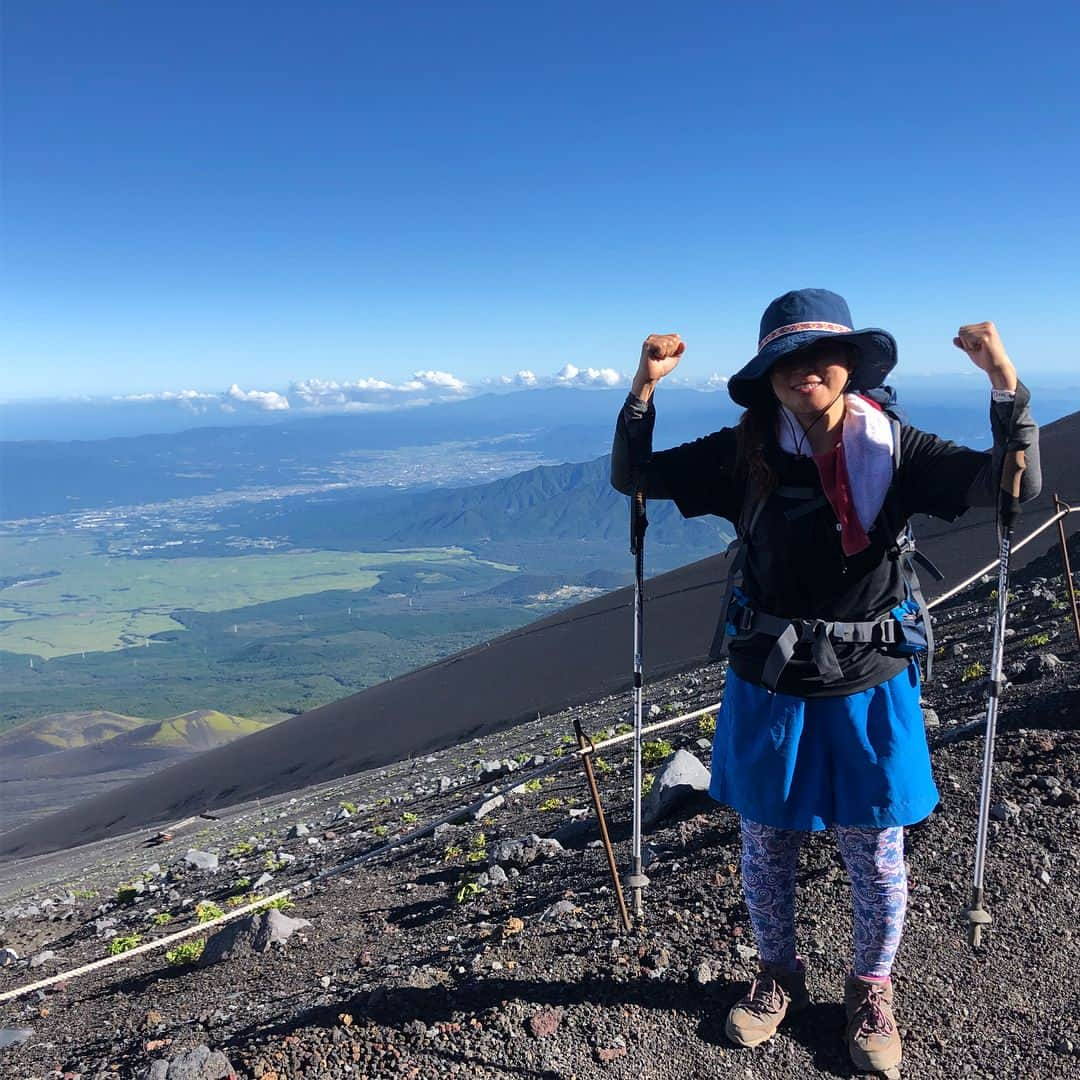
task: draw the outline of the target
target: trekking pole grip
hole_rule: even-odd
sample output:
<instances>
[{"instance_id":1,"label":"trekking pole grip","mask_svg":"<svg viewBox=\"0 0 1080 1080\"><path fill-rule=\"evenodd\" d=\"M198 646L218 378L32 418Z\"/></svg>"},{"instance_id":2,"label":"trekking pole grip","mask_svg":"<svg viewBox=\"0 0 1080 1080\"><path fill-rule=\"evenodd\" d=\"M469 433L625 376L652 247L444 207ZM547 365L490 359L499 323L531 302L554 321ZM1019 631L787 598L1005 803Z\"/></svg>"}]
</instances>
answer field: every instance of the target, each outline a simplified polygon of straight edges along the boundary
<instances>
[{"instance_id":1,"label":"trekking pole grip","mask_svg":"<svg viewBox=\"0 0 1080 1080\"><path fill-rule=\"evenodd\" d=\"M1015 450L1007 453L1003 461L1000 494L1000 517L1006 528L1011 528L1020 511L1020 492L1023 473L1026 468L1025 450Z\"/></svg>"}]
</instances>

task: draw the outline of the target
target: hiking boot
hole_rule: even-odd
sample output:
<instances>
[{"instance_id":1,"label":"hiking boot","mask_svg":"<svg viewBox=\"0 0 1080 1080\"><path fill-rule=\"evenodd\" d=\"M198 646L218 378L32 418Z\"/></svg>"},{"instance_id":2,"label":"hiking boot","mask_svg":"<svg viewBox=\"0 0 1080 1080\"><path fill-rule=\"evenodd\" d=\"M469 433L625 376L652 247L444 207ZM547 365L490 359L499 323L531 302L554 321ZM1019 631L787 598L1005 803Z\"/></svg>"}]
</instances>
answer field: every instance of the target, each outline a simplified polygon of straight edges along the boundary
<instances>
[{"instance_id":1,"label":"hiking boot","mask_svg":"<svg viewBox=\"0 0 1080 1080\"><path fill-rule=\"evenodd\" d=\"M845 983L845 1006L847 1017L847 1043L852 1062L861 1071L884 1071L896 1067L901 1062L901 1042L892 1010L893 988L891 983L872 982L849 975Z\"/></svg>"},{"instance_id":2,"label":"hiking boot","mask_svg":"<svg viewBox=\"0 0 1080 1080\"><path fill-rule=\"evenodd\" d=\"M751 984L748 993L729 1010L725 1026L725 1034L736 1045L748 1048L759 1045L773 1036L788 1013L795 1013L810 1004L805 983L805 970L801 969L793 971L772 966L763 966Z\"/></svg>"}]
</instances>

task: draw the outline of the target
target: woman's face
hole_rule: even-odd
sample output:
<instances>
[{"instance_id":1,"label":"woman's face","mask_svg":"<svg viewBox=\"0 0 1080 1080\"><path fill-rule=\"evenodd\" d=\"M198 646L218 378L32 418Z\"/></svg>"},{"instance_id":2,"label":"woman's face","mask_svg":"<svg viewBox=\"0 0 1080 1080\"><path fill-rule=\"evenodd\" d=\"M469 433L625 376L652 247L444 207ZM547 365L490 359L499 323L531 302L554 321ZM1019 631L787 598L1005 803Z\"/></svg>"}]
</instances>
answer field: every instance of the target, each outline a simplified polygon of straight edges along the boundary
<instances>
[{"instance_id":1,"label":"woman's face","mask_svg":"<svg viewBox=\"0 0 1080 1080\"><path fill-rule=\"evenodd\" d=\"M853 352L850 347L842 343L823 345L798 353L775 364L768 375L775 395L779 401L797 415L813 415L827 409L844 391L853 366Z\"/></svg>"}]
</instances>

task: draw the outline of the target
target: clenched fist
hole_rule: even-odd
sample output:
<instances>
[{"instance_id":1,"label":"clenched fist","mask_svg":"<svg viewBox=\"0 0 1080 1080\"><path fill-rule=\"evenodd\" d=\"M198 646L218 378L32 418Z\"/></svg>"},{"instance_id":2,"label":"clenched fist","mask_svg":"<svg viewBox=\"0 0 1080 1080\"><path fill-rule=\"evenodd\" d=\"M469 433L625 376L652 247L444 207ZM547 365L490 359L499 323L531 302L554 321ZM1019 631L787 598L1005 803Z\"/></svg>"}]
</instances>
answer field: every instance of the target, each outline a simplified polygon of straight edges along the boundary
<instances>
[{"instance_id":1,"label":"clenched fist","mask_svg":"<svg viewBox=\"0 0 1080 1080\"><path fill-rule=\"evenodd\" d=\"M644 400L648 400L657 382L672 371L677 366L686 346L678 334L652 334L647 337L642 345L638 370L633 380L632 391L635 395Z\"/></svg>"},{"instance_id":2,"label":"clenched fist","mask_svg":"<svg viewBox=\"0 0 1080 1080\"><path fill-rule=\"evenodd\" d=\"M974 364L987 373L993 386L999 389L1016 390L1016 372L993 323L988 321L960 327L953 341L954 345L964 351Z\"/></svg>"}]
</instances>

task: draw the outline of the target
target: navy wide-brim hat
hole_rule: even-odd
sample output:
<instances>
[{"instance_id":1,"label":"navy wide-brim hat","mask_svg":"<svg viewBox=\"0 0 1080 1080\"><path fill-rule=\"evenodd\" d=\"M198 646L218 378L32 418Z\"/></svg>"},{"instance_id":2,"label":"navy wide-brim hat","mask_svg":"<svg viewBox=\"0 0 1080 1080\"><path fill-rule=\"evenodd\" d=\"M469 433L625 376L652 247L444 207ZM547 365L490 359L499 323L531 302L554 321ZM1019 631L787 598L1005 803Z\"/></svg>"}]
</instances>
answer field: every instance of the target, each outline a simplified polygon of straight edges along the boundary
<instances>
[{"instance_id":1,"label":"navy wide-brim hat","mask_svg":"<svg viewBox=\"0 0 1080 1080\"><path fill-rule=\"evenodd\" d=\"M803 289L789 292L769 303L761 320L757 355L728 381L728 392L737 404L747 407L771 398L771 388L766 377L775 363L826 338L844 341L854 346L857 355L849 386L852 391L867 390L881 385L898 360L895 339L885 330L875 328L855 330L847 303L842 297L825 289Z\"/></svg>"}]
</instances>

